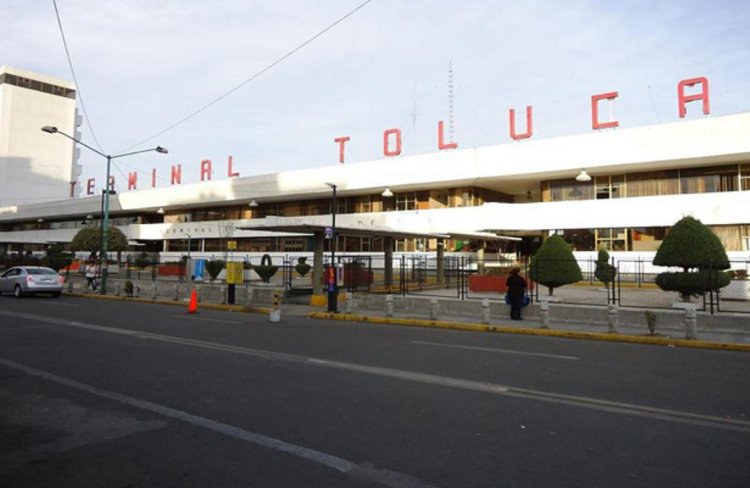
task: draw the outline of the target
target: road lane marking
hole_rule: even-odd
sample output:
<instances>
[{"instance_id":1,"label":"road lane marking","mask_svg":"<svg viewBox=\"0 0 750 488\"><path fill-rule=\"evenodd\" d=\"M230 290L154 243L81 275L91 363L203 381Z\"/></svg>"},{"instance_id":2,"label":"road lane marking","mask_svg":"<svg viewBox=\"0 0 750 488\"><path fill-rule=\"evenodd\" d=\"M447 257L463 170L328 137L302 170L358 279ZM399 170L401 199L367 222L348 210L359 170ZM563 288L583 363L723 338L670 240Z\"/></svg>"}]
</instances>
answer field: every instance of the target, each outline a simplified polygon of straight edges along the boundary
<instances>
[{"instance_id":1,"label":"road lane marking","mask_svg":"<svg viewBox=\"0 0 750 488\"><path fill-rule=\"evenodd\" d=\"M39 328L45 329L49 327L45 325L39 325L37 326L30 326L8 327L0 327L0 331L15 331L19 330L36 329L41 329Z\"/></svg>"},{"instance_id":2,"label":"road lane marking","mask_svg":"<svg viewBox=\"0 0 750 488\"><path fill-rule=\"evenodd\" d=\"M227 424L138 398L106 390L12 361L0 357L0 364L36 377L40 378L100 397L104 398L203 428L256 445L293 455L331 468L355 478L374 482L391 488L428 488L432 486L414 477L385 469L376 469L368 463L358 464L343 458L267 436L249 431Z\"/></svg>"},{"instance_id":3,"label":"road lane marking","mask_svg":"<svg viewBox=\"0 0 750 488\"><path fill-rule=\"evenodd\" d=\"M272 351L262 350L186 338L83 323L23 313L0 311L0 315L24 318L66 326L71 326L145 339L154 340L246 355L271 360L284 361L394 378L410 381L450 387L577 407L600 411L654 419L745 433L750 433L750 422L741 420L640 405L588 397L555 393L521 388L498 384L433 375L402 370L322 359Z\"/></svg>"},{"instance_id":4,"label":"road lane marking","mask_svg":"<svg viewBox=\"0 0 750 488\"><path fill-rule=\"evenodd\" d=\"M241 324L244 322L238 321L233 321L229 320L217 319L198 317L193 317L182 315L172 315L173 318L178 318L182 319L199 321L210 322L222 323L233 324Z\"/></svg>"},{"instance_id":5,"label":"road lane marking","mask_svg":"<svg viewBox=\"0 0 750 488\"><path fill-rule=\"evenodd\" d=\"M439 343L423 341L410 341L415 344L451 348L495 352L508 354L523 355L568 360L580 360L580 357L530 352L491 348L474 346L459 345Z\"/></svg>"}]
</instances>

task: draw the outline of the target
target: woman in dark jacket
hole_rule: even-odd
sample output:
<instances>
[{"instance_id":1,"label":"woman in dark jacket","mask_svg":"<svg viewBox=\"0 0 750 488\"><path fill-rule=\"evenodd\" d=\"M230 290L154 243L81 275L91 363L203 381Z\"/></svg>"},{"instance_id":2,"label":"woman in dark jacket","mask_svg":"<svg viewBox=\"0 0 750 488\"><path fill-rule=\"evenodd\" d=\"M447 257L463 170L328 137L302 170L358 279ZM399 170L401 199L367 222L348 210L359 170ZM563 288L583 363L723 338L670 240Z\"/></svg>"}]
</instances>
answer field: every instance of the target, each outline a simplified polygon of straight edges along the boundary
<instances>
[{"instance_id":1,"label":"woman in dark jacket","mask_svg":"<svg viewBox=\"0 0 750 488\"><path fill-rule=\"evenodd\" d=\"M521 314L521 310L523 306L523 301L527 284L525 279L519 275L520 271L519 267L513 267L506 281L507 295L509 299L511 307L510 318L514 320L522 320Z\"/></svg>"}]
</instances>

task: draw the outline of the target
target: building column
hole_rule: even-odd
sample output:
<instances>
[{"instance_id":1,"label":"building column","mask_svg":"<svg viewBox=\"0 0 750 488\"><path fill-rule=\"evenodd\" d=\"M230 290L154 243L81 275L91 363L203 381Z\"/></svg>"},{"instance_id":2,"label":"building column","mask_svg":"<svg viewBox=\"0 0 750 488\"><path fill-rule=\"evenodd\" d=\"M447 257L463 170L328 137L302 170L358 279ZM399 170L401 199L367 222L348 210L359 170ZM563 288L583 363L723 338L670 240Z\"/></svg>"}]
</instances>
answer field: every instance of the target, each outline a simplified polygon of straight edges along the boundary
<instances>
[{"instance_id":1,"label":"building column","mask_svg":"<svg viewBox=\"0 0 750 488\"><path fill-rule=\"evenodd\" d=\"M444 254L445 242L443 238L438 238L437 241L436 265L437 271L437 282L441 284L445 282L444 259Z\"/></svg>"},{"instance_id":2,"label":"building column","mask_svg":"<svg viewBox=\"0 0 750 488\"><path fill-rule=\"evenodd\" d=\"M312 280L313 286L313 295L319 295L323 293L323 269L324 247L325 237L324 232L315 232L314 235L313 260Z\"/></svg>"},{"instance_id":3,"label":"building column","mask_svg":"<svg viewBox=\"0 0 750 488\"><path fill-rule=\"evenodd\" d=\"M393 282L393 254L394 240L392 236L384 236L384 283L386 287L392 286Z\"/></svg>"}]
</instances>

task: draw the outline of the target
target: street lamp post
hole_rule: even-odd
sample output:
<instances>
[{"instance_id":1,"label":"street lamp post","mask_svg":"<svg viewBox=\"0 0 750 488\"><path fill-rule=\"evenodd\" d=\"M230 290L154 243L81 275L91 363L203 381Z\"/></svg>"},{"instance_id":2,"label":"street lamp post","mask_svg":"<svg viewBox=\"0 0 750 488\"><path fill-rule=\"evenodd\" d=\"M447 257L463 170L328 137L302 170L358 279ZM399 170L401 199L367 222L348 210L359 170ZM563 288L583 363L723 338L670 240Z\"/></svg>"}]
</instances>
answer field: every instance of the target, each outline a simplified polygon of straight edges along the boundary
<instances>
[{"instance_id":1,"label":"street lamp post","mask_svg":"<svg viewBox=\"0 0 750 488\"><path fill-rule=\"evenodd\" d=\"M55 127L51 126L45 126L40 129L48 134L59 134L81 145L107 159L105 186L105 193L102 226L102 240L101 251L104 264L102 268L101 285L101 295L106 294L107 272L108 229L109 225L109 211L110 181L111 161L115 159L147 152L154 151L164 154L168 153L168 150L160 146L154 148L114 155L106 154L59 130Z\"/></svg>"},{"instance_id":2,"label":"street lamp post","mask_svg":"<svg viewBox=\"0 0 750 488\"><path fill-rule=\"evenodd\" d=\"M332 189L332 214L331 237L330 252L331 250L331 262L327 276L328 292L328 312L337 312L338 285L337 281L338 277L337 268L335 260L335 255L337 246L336 227L337 193L337 185L335 184L326 182L325 184Z\"/></svg>"}]
</instances>

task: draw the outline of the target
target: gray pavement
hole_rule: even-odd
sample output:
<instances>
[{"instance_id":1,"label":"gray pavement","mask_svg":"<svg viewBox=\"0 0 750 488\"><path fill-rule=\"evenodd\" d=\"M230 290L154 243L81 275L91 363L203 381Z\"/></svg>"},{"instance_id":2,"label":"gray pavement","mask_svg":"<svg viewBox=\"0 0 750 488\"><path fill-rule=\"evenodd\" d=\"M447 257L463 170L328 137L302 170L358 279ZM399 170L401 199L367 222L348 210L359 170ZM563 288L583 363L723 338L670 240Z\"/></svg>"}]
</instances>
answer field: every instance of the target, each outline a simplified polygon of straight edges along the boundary
<instances>
[{"instance_id":1,"label":"gray pavement","mask_svg":"<svg viewBox=\"0 0 750 488\"><path fill-rule=\"evenodd\" d=\"M393 320L432 320L433 300L438 302L435 320L521 329L539 328L541 324L539 304L535 303L525 308L523 321L509 320L509 308L498 293L472 293L468 299L457 299L455 290L442 289L413 292L406 296L393 295ZM656 315L656 336L683 340L686 336L685 312L671 307L677 295L652 288L634 288L622 287L621 305L618 309L616 330L618 334L642 337L650 335L644 313L649 310ZM607 306L607 292L603 288L583 286L569 286L556 289L554 294L561 301L549 303L549 327L553 330L601 333L609 333L610 312ZM750 344L750 314L727 311L729 301L722 300L720 312L701 311L697 312L698 340L735 344ZM350 305L345 299L339 300L339 312L348 312L363 319L388 316L385 293L354 293ZM153 280L135 280L139 298L165 300L183 303L188 299L187 283L170 280L157 280L155 290ZM281 290L278 285L251 284L236 287L235 304L257 308L272 306L274 292ZM282 306L282 315L303 316L327 309L309 305L309 295L285 297ZM202 304L226 304L226 289L222 284L196 283ZM124 288L122 280L115 277L110 282L109 294L113 295ZM76 294L84 291L85 281L75 275L73 289ZM483 318L482 303L483 297L490 301L489 320ZM733 301L734 309L750 312L750 303Z\"/></svg>"}]
</instances>

